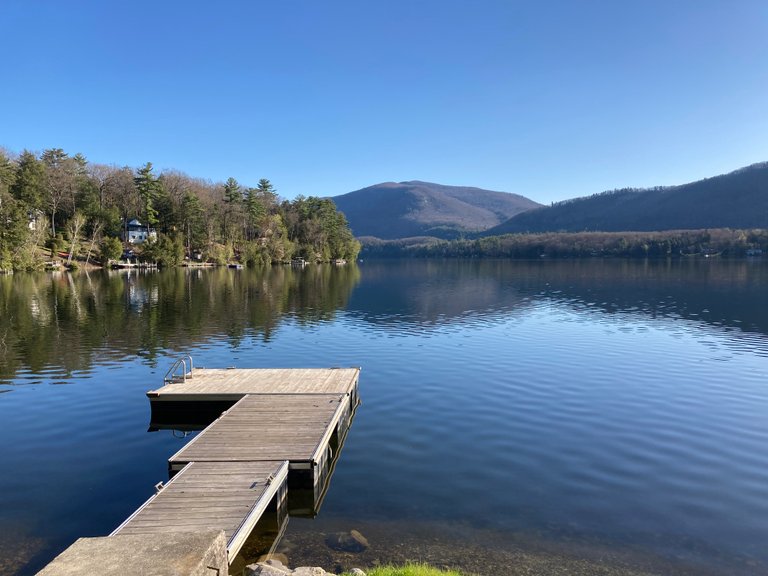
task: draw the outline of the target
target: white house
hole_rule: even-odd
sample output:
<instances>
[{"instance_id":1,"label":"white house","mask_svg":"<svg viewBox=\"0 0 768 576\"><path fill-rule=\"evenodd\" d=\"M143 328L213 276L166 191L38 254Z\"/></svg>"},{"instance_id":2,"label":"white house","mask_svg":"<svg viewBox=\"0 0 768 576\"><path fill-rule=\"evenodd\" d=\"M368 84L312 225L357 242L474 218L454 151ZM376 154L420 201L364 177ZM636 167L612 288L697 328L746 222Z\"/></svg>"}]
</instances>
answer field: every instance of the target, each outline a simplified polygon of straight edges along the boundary
<instances>
[{"instance_id":1,"label":"white house","mask_svg":"<svg viewBox=\"0 0 768 576\"><path fill-rule=\"evenodd\" d=\"M137 219L133 219L128 223L124 239L127 242L131 244L141 244L149 239L156 240L157 238L157 233L155 229L151 228L148 231L147 227L140 223Z\"/></svg>"},{"instance_id":2,"label":"white house","mask_svg":"<svg viewBox=\"0 0 768 576\"><path fill-rule=\"evenodd\" d=\"M40 210L33 210L28 212L28 228L33 231L40 230L44 229L47 224L45 218L45 214Z\"/></svg>"}]
</instances>

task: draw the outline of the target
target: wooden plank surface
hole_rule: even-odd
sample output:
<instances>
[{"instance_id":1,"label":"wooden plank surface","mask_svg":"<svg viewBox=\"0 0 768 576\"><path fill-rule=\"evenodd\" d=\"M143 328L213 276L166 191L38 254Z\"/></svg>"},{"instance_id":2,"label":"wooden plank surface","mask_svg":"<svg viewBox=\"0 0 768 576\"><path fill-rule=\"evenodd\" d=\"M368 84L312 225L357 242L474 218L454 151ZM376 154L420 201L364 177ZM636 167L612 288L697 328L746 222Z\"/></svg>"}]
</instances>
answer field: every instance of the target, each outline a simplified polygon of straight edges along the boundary
<instances>
[{"instance_id":1,"label":"wooden plank surface","mask_svg":"<svg viewBox=\"0 0 768 576\"><path fill-rule=\"evenodd\" d=\"M152 401L173 400L202 400L239 398L246 394L349 394L356 387L359 376L359 368L301 369L214 369L196 368L185 382L168 384L158 389L146 392Z\"/></svg>"},{"instance_id":2,"label":"wooden plank surface","mask_svg":"<svg viewBox=\"0 0 768 576\"><path fill-rule=\"evenodd\" d=\"M168 460L173 468L189 462L217 462L275 460L288 460L292 462L313 462L325 447L335 427L350 401L348 395L247 395Z\"/></svg>"},{"instance_id":3,"label":"wooden plank surface","mask_svg":"<svg viewBox=\"0 0 768 576\"><path fill-rule=\"evenodd\" d=\"M236 555L245 538L254 526L275 494L284 487L287 477L288 461L261 461L257 462L194 462L189 464L180 472L157 494L151 498L119 527L112 534L147 534L182 531L194 531L208 528L224 530L227 539L230 558Z\"/></svg>"}]
</instances>

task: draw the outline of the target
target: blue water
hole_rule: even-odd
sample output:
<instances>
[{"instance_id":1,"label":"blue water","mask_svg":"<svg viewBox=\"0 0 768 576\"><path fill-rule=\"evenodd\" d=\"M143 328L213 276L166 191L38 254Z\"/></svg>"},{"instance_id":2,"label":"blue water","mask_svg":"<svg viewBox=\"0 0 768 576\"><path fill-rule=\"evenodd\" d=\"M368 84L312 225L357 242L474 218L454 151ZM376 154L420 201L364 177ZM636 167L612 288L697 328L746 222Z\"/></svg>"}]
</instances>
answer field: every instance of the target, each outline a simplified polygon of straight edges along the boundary
<instances>
[{"instance_id":1,"label":"blue water","mask_svg":"<svg viewBox=\"0 0 768 576\"><path fill-rule=\"evenodd\" d=\"M768 574L768 314L768 265L757 262L447 262L364 262L356 272L325 269L308 272L209 271L138 276L0 277L0 455L0 571L11 575L33 573L78 537L108 534L166 478L166 459L186 441L167 432L147 433L149 411L144 392L159 385L170 362L182 351L192 353L197 365L255 367L361 366L361 401L318 519L290 519L286 539L300 541L347 525L376 535L383 560L407 539L416 560L431 539L456 546L553 553L576 561L613 553L651 573ZM307 550L296 559L327 565L328 554Z\"/></svg>"}]
</instances>

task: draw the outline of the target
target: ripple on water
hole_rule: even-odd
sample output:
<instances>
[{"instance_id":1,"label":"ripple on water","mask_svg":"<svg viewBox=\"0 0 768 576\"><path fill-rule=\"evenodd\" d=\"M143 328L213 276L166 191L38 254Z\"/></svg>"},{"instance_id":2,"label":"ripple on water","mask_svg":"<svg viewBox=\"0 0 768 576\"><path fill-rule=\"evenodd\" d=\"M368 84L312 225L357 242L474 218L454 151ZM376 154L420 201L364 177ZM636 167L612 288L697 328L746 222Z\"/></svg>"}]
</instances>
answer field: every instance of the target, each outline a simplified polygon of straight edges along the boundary
<instances>
[{"instance_id":1,"label":"ripple on water","mask_svg":"<svg viewBox=\"0 0 768 576\"><path fill-rule=\"evenodd\" d=\"M513 276L490 286L476 281L468 287L447 282L436 299L410 283L402 303L360 302L323 319L318 308L307 321L300 313L281 317L274 329L232 329L225 318L189 349L200 366L361 366L362 400L318 520L306 530L315 536L333 524L365 531L378 558L444 558L451 548L507 566L547 545L571 546L570 567L595 574L577 563L591 553L603 560L622 551L635 554L631 568L651 558L663 563L657 573L749 574L748 556L755 573L766 572L764 542L768 535L768 428L764 425L768 407L768 337L750 324L741 326L710 297L686 304L669 284L631 296L572 279L557 280L533 275ZM5 429L0 451L7 468L21 472L0 477L3 518L35 519L25 537L40 538L40 526L61 528L57 542L95 531L107 532L147 496L155 482L165 479L165 461L185 440L166 434L147 434L148 412L144 392L158 382L178 350L170 344L167 349L150 346L131 356L104 347L93 354L87 368L66 369L45 361L39 369L21 369L0 388L0 417ZM56 490L40 494L38 478L56 477ZM90 504L96 494L107 504L97 511ZM0 523L0 534L16 529ZM421 522L423 533L410 529Z\"/></svg>"}]
</instances>

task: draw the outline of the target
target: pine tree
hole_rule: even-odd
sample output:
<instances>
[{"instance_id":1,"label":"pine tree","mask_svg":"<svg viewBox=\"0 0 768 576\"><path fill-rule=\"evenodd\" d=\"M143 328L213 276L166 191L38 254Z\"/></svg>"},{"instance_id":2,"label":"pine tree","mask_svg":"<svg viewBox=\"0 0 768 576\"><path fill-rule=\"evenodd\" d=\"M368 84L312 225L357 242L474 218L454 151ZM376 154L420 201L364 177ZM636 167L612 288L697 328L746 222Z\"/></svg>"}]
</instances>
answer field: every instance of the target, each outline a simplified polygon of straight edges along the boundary
<instances>
[{"instance_id":1,"label":"pine tree","mask_svg":"<svg viewBox=\"0 0 768 576\"><path fill-rule=\"evenodd\" d=\"M224 193L223 230L223 235L226 243L234 243L238 234L237 232L243 219L243 196L241 186L234 178L230 177L224 185Z\"/></svg>"},{"instance_id":2,"label":"pine tree","mask_svg":"<svg viewBox=\"0 0 768 576\"><path fill-rule=\"evenodd\" d=\"M8 194L16 180L17 173L16 168L4 152L0 148L0 194Z\"/></svg>"},{"instance_id":3,"label":"pine tree","mask_svg":"<svg viewBox=\"0 0 768 576\"><path fill-rule=\"evenodd\" d=\"M153 167L151 162L147 162L142 168L138 169L134 181L137 190L141 199L147 227L147 237L149 238L151 227L158 223L158 213L155 206L161 191L161 184L152 172Z\"/></svg>"},{"instance_id":4,"label":"pine tree","mask_svg":"<svg viewBox=\"0 0 768 576\"><path fill-rule=\"evenodd\" d=\"M235 205L241 203L243 199L242 191L240 185L234 178L229 177L224 186L224 201L226 204Z\"/></svg>"}]
</instances>

